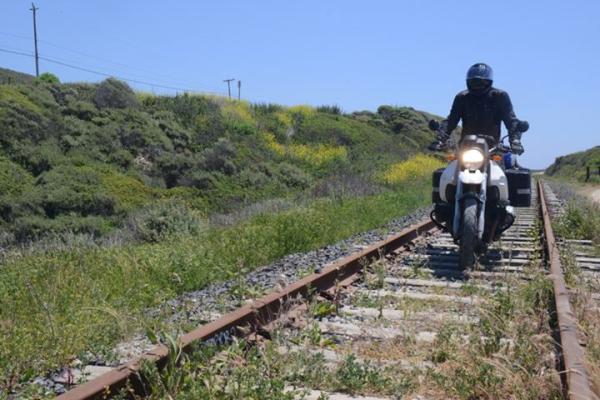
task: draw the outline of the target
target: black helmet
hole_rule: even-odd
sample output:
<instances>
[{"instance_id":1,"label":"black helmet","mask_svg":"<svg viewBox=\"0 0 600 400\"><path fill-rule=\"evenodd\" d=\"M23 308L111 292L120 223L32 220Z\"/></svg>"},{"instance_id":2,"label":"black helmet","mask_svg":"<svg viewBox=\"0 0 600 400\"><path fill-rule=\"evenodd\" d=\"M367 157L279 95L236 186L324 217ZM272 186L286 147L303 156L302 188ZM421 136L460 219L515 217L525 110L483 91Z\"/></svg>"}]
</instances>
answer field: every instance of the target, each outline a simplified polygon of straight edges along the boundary
<instances>
[{"instance_id":1,"label":"black helmet","mask_svg":"<svg viewBox=\"0 0 600 400\"><path fill-rule=\"evenodd\" d=\"M493 72L492 68L488 65L484 63L477 63L470 67L467 73L466 79L467 85L469 92L476 94L481 94L485 93L490 89L493 82Z\"/></svg>"}]
</instances>

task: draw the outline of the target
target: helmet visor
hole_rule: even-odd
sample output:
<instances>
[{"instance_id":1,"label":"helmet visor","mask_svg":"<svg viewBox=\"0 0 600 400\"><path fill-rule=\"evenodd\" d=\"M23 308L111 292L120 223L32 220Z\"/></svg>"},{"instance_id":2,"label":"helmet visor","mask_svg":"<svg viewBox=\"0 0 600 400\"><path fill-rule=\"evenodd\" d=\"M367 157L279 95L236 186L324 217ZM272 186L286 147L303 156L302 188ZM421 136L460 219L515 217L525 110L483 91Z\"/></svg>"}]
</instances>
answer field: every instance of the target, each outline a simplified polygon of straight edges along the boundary
<instances>
[{"instance_id":1,"label":"helmet visor","mask_svg":"<svg viewBox=\"0 0 600 400\"><path fill-rule=\"evenodd\" d=\"M468 88L471 90L477 91L481 91L485 90L490 87L491 83L491 81L486 79L476 78L472 78L474 79L469 79L467 82Z\"/></svg>"}]
</instances>

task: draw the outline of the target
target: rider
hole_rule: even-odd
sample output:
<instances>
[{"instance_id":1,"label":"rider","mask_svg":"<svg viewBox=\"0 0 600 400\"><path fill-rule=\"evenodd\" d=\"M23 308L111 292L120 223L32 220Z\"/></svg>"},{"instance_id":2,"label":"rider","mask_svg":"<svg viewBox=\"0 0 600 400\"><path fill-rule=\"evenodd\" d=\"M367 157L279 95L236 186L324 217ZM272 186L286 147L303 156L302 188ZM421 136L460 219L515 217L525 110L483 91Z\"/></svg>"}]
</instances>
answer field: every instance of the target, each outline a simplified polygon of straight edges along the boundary
<instances>
[{"instance_id":1,"label":"rider","mask_svg":"<svg viewBox=\"0 0 600 400\"><path fill-rule=\"evenodd\" d=\"M500 140L500 122L503 121L508 131L512 153L522 154L524 150L521 141L521 133L519 129L519 120L516 118L508 92L492 87L493 79L493 72L490 66L484 63L477 63L470 67L467 73L466 80L468 90L461 91L456 95L449 115L442 123L437 133L437 141L428 146L430 150L438 151L443 149L453 130L457 127L459 120L463 122L461 141L463 136L473 134L486 135L489 145L494 145Z\"/></svg>"}]
</instances>

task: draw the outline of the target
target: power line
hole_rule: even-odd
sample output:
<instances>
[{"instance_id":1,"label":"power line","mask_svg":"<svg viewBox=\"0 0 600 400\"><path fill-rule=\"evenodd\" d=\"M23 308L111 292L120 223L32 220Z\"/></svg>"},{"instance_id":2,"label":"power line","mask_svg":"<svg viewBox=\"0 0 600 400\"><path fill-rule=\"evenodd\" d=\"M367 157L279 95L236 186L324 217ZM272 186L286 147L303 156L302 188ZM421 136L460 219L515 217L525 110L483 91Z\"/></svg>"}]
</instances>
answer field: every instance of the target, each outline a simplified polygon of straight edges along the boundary
<instances>
[{"instance_id":1,"label":"power line","mask_svg":"<svg viewBox=\"0 0 600 400\"><path fill-rule=\"evenodd\" d=\"M66 67L106 77L113 77L123 81L166 89L185 92L194 92L223 95L218 92L201 91L193 90L186 88L164 85L151 82L127 78L79 66L64 62L51 58L39 55L39 59L52 63ZM30 53L0 48L0 52L2 52L24 56L31 57L36 57Z\"/></svg>"},{"instance_id":2,"label":"power line","mask_svg":"<svg viewBox=\"0 0 600 400\"><path fill-rule=\"evenodd\" d=\"M48 46L63 50L105 63L116 65L130 70L146 72L147 74L132 73L129 71L123 73L136 76L137 78L148 79L158 78L160 80L167 77L167 75L160 74L148 69L134 66L114 61L93 55L74 49L53 43L46 40L39 39L38 42L48 45ZM33 40L31 36L18 35L6 32L0 32L0 35L7 36L24 40ZM61 59L54 57L54 59L62 62L76 64L76 61ZM219 93L213 90L212 90L212 92ZM118 70L117 73L121 73Z\"/></svg>"},{"instance_id":3,"label":"power line","mask_svg":"<svg viewBox=\"0 0 600 400\"><path fill-rule=\"evenodd\" d=\"M158 74L154 71L117 62L93 55L74 49L70 48L50 42L46 40L38 39L39 42L55 48L63 50L89 58L103 62L127 68L129 69L142 71L147 72L157 77L165 77L165 75ZM32 40L33 37L21 35L18 35L6 32L0 32L0 35L16 38L24 40Z\"/></svg>"},{"instance_id":4,"label":"power line","mask_svg":"<svg viewBox=\"0 0 600 400\"><path fill-rule=\"evenodd\" d=\"M33 39L32 37L28 36L18 35L6 32L0 32L0 35L8 36L11 37L25 40L29 40Z\"/></svg>"},{"instance_id":5,"label":"power line","mask_svg":"<svg viewBox=\"0 0 600 400\"><path fill-rule=\"evenodd\" d=\"M7 53L31 57L35 57L35 55L31 53L27 53L19 51L12 50L0 48L0 51Z\"/></svg>"}]
</instances>

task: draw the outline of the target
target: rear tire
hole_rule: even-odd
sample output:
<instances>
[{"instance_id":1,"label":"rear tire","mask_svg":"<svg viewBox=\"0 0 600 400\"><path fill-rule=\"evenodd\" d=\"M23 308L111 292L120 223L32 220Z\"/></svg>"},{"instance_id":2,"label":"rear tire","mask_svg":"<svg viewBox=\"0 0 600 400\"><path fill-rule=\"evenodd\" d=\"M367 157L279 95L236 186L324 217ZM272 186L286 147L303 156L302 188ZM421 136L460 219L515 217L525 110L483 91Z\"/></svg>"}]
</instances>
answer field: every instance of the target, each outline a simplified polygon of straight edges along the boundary
<instances>
[{"instance_id":1,"label":"rear tire","mask_svg":"<svg viewBox=\"0 0 600 400\"><path fill-rule=\"evenodd\" d=\"M476 249L478 241L478 201L473 198L465 198L463 207L462 230L462 234L460 238L460 244L459 265L462 270L468 270L473 269L476 261Z\"/></svg>"}]
</instances>

